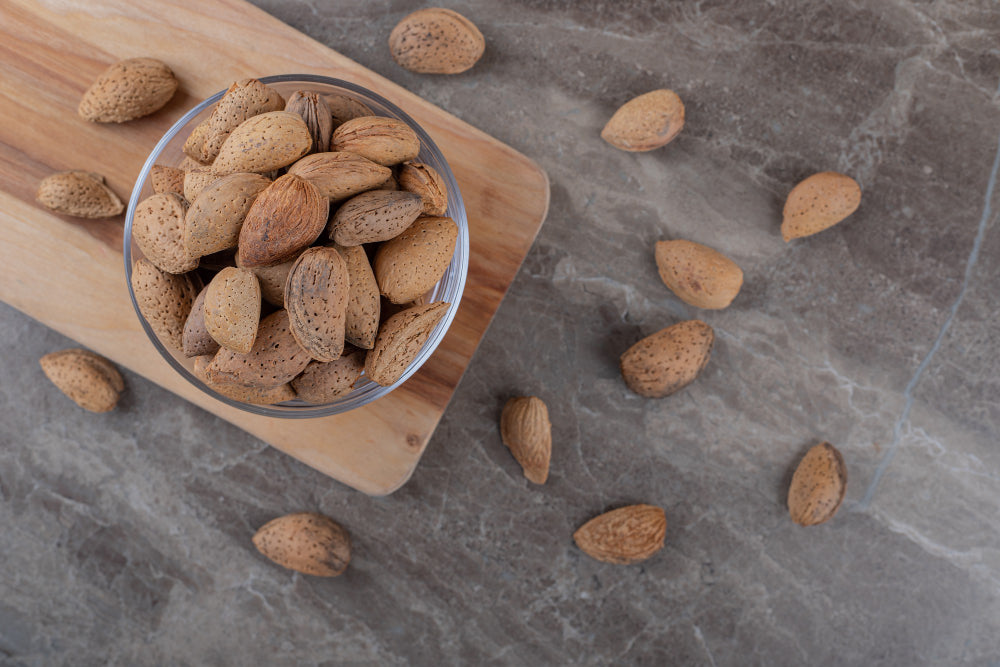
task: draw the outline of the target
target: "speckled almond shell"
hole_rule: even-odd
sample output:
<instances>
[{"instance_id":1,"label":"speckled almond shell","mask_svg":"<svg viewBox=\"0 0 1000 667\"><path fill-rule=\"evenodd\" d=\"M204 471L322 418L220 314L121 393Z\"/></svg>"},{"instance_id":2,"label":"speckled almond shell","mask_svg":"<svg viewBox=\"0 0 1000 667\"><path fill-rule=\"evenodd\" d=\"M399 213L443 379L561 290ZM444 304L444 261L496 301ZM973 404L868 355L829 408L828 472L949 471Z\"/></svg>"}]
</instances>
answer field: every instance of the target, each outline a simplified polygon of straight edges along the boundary
<instances>
[{"instance_id":1,"label":"speckled almond shell","mask_svg":"<svg viewBox=\"0 0 1000 667\"><path fill-rule=\"evenodd\" d=\"M188 253L184 244L184 221L188 206L186 201L175 193L168 194L155 194L137 204L133 218L132 237L147 259L160 269L169 273L177 274L189 272L198 267L199 258Z\"/></svg>"},{"instance_id":2,"label":"speckled almond shell","mask_svg":"<svg viewBox=\"0 0 1000 667\"><path fill-rule=\"evenodd\" d=\"M298 256L297 253L293 258L280 264L269 266L252 267L250 270L254 272L260 282L263 300L280 308L284 308L284 290L288 275ZM245 268L238 252L235 258L237 267Z\"/></svg>"},{"instance_id":3,"label":"speckled almond shell","mask_svg":"<svg viewBox=\"0 0 1000 667\"><path fill-rule=\"evenodd\" d=\"M524 475L529 481L538 484L544 484L548 478L551 454L551 424L546 404L539 397L529 396L512 398L505 405L501 415L500 428L502 441L522 467Z\"/></svg>"},{"instance_id":4,"label":"speckled almond shell","mask_svg":"<svg viewBox=\"0 0 1000 667\"><path fill-rule=\"evenodd\" d=\"M714 341L714 331L710 326L698 320L689 320L672 325L637 342L622 355L620 363L622 375L628 387L640 395L656 398L665 397L678 391L694 381L707 364Z\"/></svg>"},{"instance_id":5,"label":"speckled almond shell","mask_svg":"<svg viewBox=\"0 0 1000 667\"><path fill-rule=\"evenodd\" d=\"M150 58L134 58L120 61L103 72L85 93L78 107L79 116L89 121L105 123L110 122L121 123L154 113L170 101L177 89L178 82L170 68L160 61Z\"/></svg>"},{"instance_id":6,"label":"speckled almond shell","mask_svg":"<svg viewBox=\"0 0 1000 667\"><path fill-rule=\"evenodd\" d=\"M365 365L365 372L372 381L383 386L391 385L400 379L408 366L412 363L435 327L447 311L449 304L445 302L435 302L427 305L413 307L395 314L383 323L378 333L374 347L367 354Z\"/></svg>"},{"instance_id":7,"label":"speckled almond shell","mask_svg":"<svg viewBox=\"0 0 1000 667\"><path fill-rule=\"evenodd\" d=\"M272 388L287 383L304 370L312 358L298 343L290 331L288 316L286 310L278 310L262 319L253 347L248 355L221 348L205 371L212 374L213 381L225 384L239 384L247 387Z\"/></svg>"},{"instance_id":8,"label":"speckled almond shell","mask_svg":"<svg viewBox=\"0 0 1000 667\"><path fill-rule=\"evenodd\" d=\"M392 302L399 304L410 302L429 291L441 278L451 261L457 240L458 228L454 221L446 217L423 217L418 219L403 232L378 248L373 265L380 292Z\"/></svg>"},{"instance_id":9,"label":"speckled almond shell","mask_svg":"<svg viewBox=\"0 0 1000 667\"><path fill-rule=\"evenodd\" d=\"M808 177L793 188L786 201L783 212L782 235L785 241L810 236L826 229L845 219L859 207L861 199L861 190L857 182L848 176L834 172L822 172Z\"/></svg>"},{"instance_id":10,"label":"speckled almond shell","mask_svg":"<svg viewBox=\"0 0 1000 667\"><path fill-rule=\"evenodd\" d=\"M349 96L342 94L328 94L323 96L331 112L334 129L345 122L359 117L374 116L374 112L366 105L358 100Z\"/></svg>"},{"instance_id":11,"label":"speckled almond shell","mask_svg":"<svg viewBox=\"0 0 1000 667\"><path fill-rule=\"evenodd\" d=\"M199 166L191 169L185 172L183 183L183 196L189 202L194 202L206 187L220 178L209 166Z\"/></svg>"},{"instance_id":12,"label":"speckled almond shell","mask_svg":"<svg viewBox=\"0 0 1000 667\"><path fill-rule=\"evenodd\" d=\"M178 168L155 164L151 167L149 178L154 193L161 194L167 194L172 193L183 197L183 186L185 174L184 170Z\"/></svg>"},{"instance_id":13,"label":"speckled almond shell","mask_svg":"<svg viewBox=\"0 0 1000 667\"><path fill-rule=\"evenodd\" d=\"M345 317L345 338L348 343L363 349L372 349L379 326L381 300L377 283L365 250L361 245L348 247L335 245L346 265L350 285Z\"/></svg>"},{"instance_id":14,"label":"speckled almond shell","mask_svg":"<svg viewBox=\"0 0 1000 667\"><path fill-rule=\"evenodd\" d=\"M185 172L185 174L193 169L208 166L193 159L189 156L185 156L182 160L178 168Z\"/></svg>"},{"instance_id":15,"label":"speckled almond shell","mask_svg":"<svg viewBox=\"0 0 1000 667\"><path fill-rule=\"evenodd\" d=\"M211 162L216 158L232 131L250 118L264 113L280 111L285 107L285 101L278 92L256 79L244 79L233 83L215 106L211 115L205 122L206 126L201 146L195 154L184 151L202 162Z\"/></svg>"},{"instance_id":16,"label":"speckled almond shell","mask_svg":"<svg viewBox=\"0 0 1000 667\"><path fill-rule=\"evenodd\" d=\"M208 370L213 357L210 355L195 357L193 368L194 375L211 389L233 400L260 405L271 405L293 400L297 395L289 383L264 389L217 382Z\"/></svg>"},{"instance_id":17,"label":"speckled almond shell","mask_svg":"<svg viewBox=\"0 0 1000 667\"><path fill-rule=\"evenodd\" d=\"M217 273L206 288L203 315L206 330L223 348L245 354L251 351L257 332L261 310L261 292L257 278L250 270L233 267L226 267Z\"/></svg>"},{"instance_id":18,"label":"speckled almond shell","mask_svg":"<svg viewBox=\"0 0 1000 667\"><path fill-rule=\"evenodd\" d=\"M345 199L377 187L387 179L392 177L392 170L353 153L343 152L323 152L304 157L295 163L288 169L288 173L297 175L314 184L323 195L329 198L331 202Z\"/></svg>"},{"instance_id":19,"label":"speckled almond shell","mask_svg":"<svg viewBox=\"0 0 1000 667\"><path fill-rule=\"evenodd\" d=\"M203 188L187 212L184 230L184 243L187 253L198 257L237 247L244 219L260 192L270 185L271 181L263 175L250 173L236 173L217 179Z\"/></svg>"},{"instance_id":20,"label":"speckled almond shell","mask_svg":"<svg viewBox=\"0 0 1000 667\"><path fill-rule=\"evenodd\" d=\"M312 145L312 138L303 118L295 113L284 111L274 111L254 116L243 122L228 135L212 165L213 170L220 176L238 172L249 172L262 173L288 166L306 154Z\"/></svg>"},{"instance_id":21,"label":"speckled almond shell","mask_svg":"<svg viewBox=\"0 0 1000 667\"><path fill-rule=\"evenodd\" d=\"M658 241L655 247L655 258L660 276L665 285L686 303L703 309L720 309L728 307L742 288L743 272L735 262L712 248L686 240Z\"/></svg>"},{"instance_id":22,"label":"speckled almond shell","mask_svg":"<svg viewBox=\"0 0 1000 667\"><path fill-rule=\"evenodd\" d=\"M643 94L631 100L618 109L602 130L601 137L611 145L622 150L636 152L649 151L663 146L673 140L683 127L685 111L683 103L677 94L670 90L660 89Z\"/></svg>"},{"instance_id":23,"label":"speckled almond shell","mask_svg":"<svg viewBox=\"0 0 1000 667\"><path fill-rule=\"evenodd\" d=\"M329 200L320 194L316 186L293 174L287 174L280 177L259 194L245 217L240 233L238 245L242 265L249 268L279 264L286 261L314 242L324 230L329 213Z\"/></svg>"},{"instance_id":24,"label":"speckled almond shell","mask_svg":"<svg viewBox=\"0 0 1000 667\"><path fill-rule=\"evenodd\" d=\"M336 359L342 354L345 340L345 318L349 292L349 278L345 262L334 247L316 247L308 249L300 255L291 269L286 282L284 300L292 334L298 342L315 360L326 362Z\"/></svg>"},{"instance_id":25,"label":"speckled almond shell","mask_svg":"<svg viewBox=\"0 0 1000 667\"><path fill-rule=\"evenodd\" d=\"M384 166L390 166L415 159L420 152L420 142L415 132L404 122L393 118L370 116L353 119L345 122L335 129L332 135L330 147L330 151L348 151L362 156Z\"/></svg>"},{"instance_id":26,"label":"speckled almond shell","mask_svg":"<svg viewBox=\"0 0 1000 667\"><path fill-rule=\"evenodd\" d=\"M302 117L308 128L313 141L309 153L323 152L328 150L333 127L332 114L325 100L319 93L307 91L296 91L288 98L284 110L296 113Z\"/></svg>"},{"instance_id":27,"label":"speckled almond shell","mask_svg":"<svg viewBox=\"0 0 1000 667\"><path fill-rule=\"evenodd\" d=\"M114 408L124 387L123 378L113 363L101 356L84 349L69 349L44 355L40 360L41 368L50 381L63 393L84 409L94 412L108 412Z\"/></svg>"},{"instance_id":28,"label":"speckled almond shell","mask_svg":"<svg viewBox=\"0 0 1000 667\"><path fill-rule=\"evenodd\" d=\"M207 287L200 291L193 304L184 326L182 338L182 350L185 356L192 357L203 355L214 355L220 347L217 341L210 335L205 326L204 317L204 303Z\"/></svg>"},{"instance_id":29,"label":"speckled almond shell","mask_svg":"<svg viewBox=\"0 0 1000 667\"><path fill-rule=\"evenodd\" d=\"M413 223L420 214L422 203L420 196L413 193L382 190L372 190L358 195L346 201L334 214L331 219L329 237L338 244L344 246L355 246L367 243L386 241L398 235Z\"/></svg>"},{"instance_id":30,"label":"speckled almond shell","mask_svg":"<svg viewBox=\"0 0 1000 667\"><path fill-rule=\"evenodd\" d=\"M366 351L348 347L338 359L328 362L312 361L302 373L291 382L298 397L305 401L316 404L330 403L337 398L349 393L363 372Z\"/></svg>"},{"instance_id":31,"label":"speckled almond shell","mask_svg":"<svg viewBox=\"0 0 1000 667\"><path fill-rule=\"evenodd\" d=\"M846 493L847 481L847 469L841 453L828 442L823 442L809 450L794 472L788 495L788 505L791 518L796 523L803 526L817 525L829 520L834 516L842 503Z\"/></svg>"},{"instance_id":32,"label":"speckled almond shell","mask_svg":"<svg viewBox=\"0 0 1000 667\"><path fill-rule=\"evenodd\" d=\"M268 522L253 536L253 543L261 554L283 567L309 575L329 577L338 576L345 571L350 561L350 539L346 530L329 518L316 513L300 513L287 515Z\"/></svg>"},{"instance_id":33,"label":"speckled almond shell","mask_svg":"<svg viewBox=\"0 0 1000 667\"><path fill-rule=\"evenodd\" d=\"M592 519L579 528L573 536L578 547L594 559L607 563L627 565L648 559L663 547L666 530L666 520L664 511L659 507L643 504L638 504L615 509Z\"/></svg>"},{"instance_id":34,"label":"speckled almond shell","mask_svg":"<svg viewBox=\"0 0 1000 667\"><path fill-rule=\"evenodd\" d=\"M160 270L145 258L141 258L133 264L131 283L135 299L141 313L161 342L165 345L178 351L183 351L183 334L184 326L200 287L192 278L192 274L175 275Z\"/></svg>"},{"instance_id":35,"label":"speckled almond shell","mask_svg":"<svg viewBox=\"0 0 1000 667\"><path fill-rule=\"evenodd\" d=\"M42 180L39 184L35 199L46 208L62 214L85 218L101 218L117 216L124 211L124 205L117 195L106 184L102 175L91 172L73 170L54 173Z\"/></svg>"},{"instance_id":36,"label":"speckled almond shell","mask_svg":"<svg viewBox=\"0 0 1000 667\"><path fill-rule=\"evenodd\" d=\"M185 141L182 150L186 156L196 164L201 165L210 163L214 157L206 154L205 149L205 141L210 131L210 118L206 118L195 126Z\"/></svg>"},{"instance_id":37,"label":"speckled almond shell","mask_svg":"<svg viewBox=\"0 0 1000 667\"><path fill-rule=\"evenodd\" d=\"M430 216L442 216L446 214L448 204L446 187L443 180L437 171L432 167L423 163L411 161L405 163L400 166L397 178L399 186L402 190L416 193L421 196L423 203L422 214Z\"/></svg>"},{"instance_id":38,"label":"speckled almond shell","mask_svg":"<svg viewBox=\"0 0 1000 667\"><path fill-rule=\"evenodd\" d=\"M394 60L401 66L416 73L455 74L469 70L481 57L485 49L485 40L478 28L468 19L454 11L442 8L425 8L417 11L402 19L392 31L389 38L389 47Z\"/></svg>"}]
</instances>

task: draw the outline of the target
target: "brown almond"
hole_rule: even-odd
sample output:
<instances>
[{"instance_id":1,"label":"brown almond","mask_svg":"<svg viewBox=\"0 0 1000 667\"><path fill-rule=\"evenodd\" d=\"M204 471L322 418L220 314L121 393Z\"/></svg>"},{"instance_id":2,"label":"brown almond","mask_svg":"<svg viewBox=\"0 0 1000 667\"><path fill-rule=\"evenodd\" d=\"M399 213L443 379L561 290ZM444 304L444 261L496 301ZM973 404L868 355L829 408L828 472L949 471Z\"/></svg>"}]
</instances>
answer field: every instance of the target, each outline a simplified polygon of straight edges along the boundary
<instances>
[{"instance_id":1,"label":"brown almond","mask_svg":"<svg viewBox=\"0 0 1000 667\"><path fill-rule=\"evenodd\" d=\"M381 245L375 255L374 271L381 293L394 303L407 303L428 292L439 281L451 262L457 240L458 228L454 221L446 217L421 217L399 235Z\"/></svg>"},{"instance_id":2,"label":"brown almond","mask_svg":"<svg viewBox=\"0 0 1000 667\"><path fill-rule=\"evenodd\" d=\"M691 320L675 324L638 341L623 354L620 362L622 375L628 387L642 396L658 398L673 394L693 382L707 364L714 341L714 331L710 326L698 320Z\"/></svg>"},{"instance_id":3,"label":"brown almond","mask_svg":"<svg viewBox=\"0 0 1000 667\"><path fill-rule=\"evenodd\" d=\"M611 145L622 150L634 152L649 151L663 146L673 140L684 126L684 106L678 95L671 90L661 89L643 94L631 100L618 109L602 130L601 137Z\"/></svg>"},{"instance_id":4,"label":"brown almond","mask_svg":"<svg viewBox=\"0 0 1000 667\"><path fill-rule=\"evenodd\" d=\"M188 156L185 156L182 160L178 168L185 172L185 174L193 169L202 167L207 165L199 162L195 160Z\"/></svg>"},{"instance_id":5,"label":"brown almond","mask_svg":"<svg viewBox=\"0 0 1000 667\"><path fill-rule=\"evenodd\" d=\"M203 166L193 168L185 172L183 183L183 194L185 199L189 202L194 202L205 188L220 178L220 176L214 172L210 166Z\"/></svg>"},{"instance_id":6,"label":"brown almond","mask_svg":"<svg viewBox=\"0 0 1000 667\"><path fill-rule=\"evenodd\" d=\"M186 357L195 357L203 355L214 355L220 347L218 343L208 332L204 320L204 304L207 287L199 292L193 304L184 326L182 337L182 351Z\"/></svg>"},{"instance_id":7,"label":"brown almond","mask_svg":"<svg viewBox=\"0 0 1000 667\"><path fill-rule=\"evenodd\" d=\"M403 232L420 214L422 203L420 196L413 193L381 190L375 190L362 193L346 201L334 214L330 222L329 238L343 246L352 246L389 240Z\"/></svg>"},{"instance_id":8,"label":"brown almond","mask_svg":"<svg viewBox=\"0 0 1000 667\"><path fill-rule=\"evenodd\" d=\"M290 331L288 316L286 310L278 310L262 319L251 352L244 354L221 348L206 370L214 381L223 384L239 384L247 387L272 388L287 383L304 370L311 360L309 353L301 348Z\"/></svg>"},{"instance_id":9,"label":"brown almond","mask_svg":"<svg viewBox=\"0 0 1000 667\"><path fill-rule=\"evenodd\" d=\"M158 194L168 194L172 193L181 196L184 194L183 187L185 172L181 169L158 164L154 164L151 169L149 175L151 186L154 192Z\"/></svg>"},{"instance_id":10,"label":"brown almond","mask_svg":"<svg viewBox=\"0 0 1000 667\"><path fill-rule=\"evenodd\" d=\"M404 122L393 118L371 116L347 120L333 131L330 147L330 151L348 151L362 156L384 166L390 166L415 159L420 151L420 142L415 132Z\"/></svg>"},{"instance_id":11,"label":"brown almond","mask_svg":"<svg viewBox=\"0 0 1000 667\"><path fill-rule=\"evenodd\" d=\"M169 273L179 274L194 270L198 266L199 258L188 253L184 243L184 222L188 207L186 201L179 195L171 193L168 194L155 194L138 203L133 216L132 237L147 259L160 269Z\"/></svg>"},{"instance_id":12,"label":"brown almond","mask_svg":"<svg viewBox=\"0 0 1000 667\"><path fill-rule=\"evenodd\" d=\"M447 210L447 190L442 178L436 170L429 165L420 162L410 161L401 165L397 180L401 189L406 191L413 192L421 196L423 203L422 214L430 216L444 216Z\"/></svg>"},{"instance_id":13,"label":"brown almond","mask_svg":"<svg viewBox=\"0 0 1000 667\"><path fill-rule=\"evenodd\" d=\"M295 163L288 169L288 173L296 175L314 184L323 195L329 198L331 202L345 199L377 187L392 177L392 170L353 153L343 152L323 152L306 156Z\"/></svg>"},{"instance_id":14,"label":"brown almond","mask_svg":"<svg viewBox=\"0 0 1000 667\"><path fill-rule=\"evenodd\" d=\"M272 405L296 399L295 390L288 383L269 388L246 387L241 385L216 382L213 376L207 371L213 358L210 354L195 358L193 368L194 375L213 391L236 401L261 405Z\"/></svg>"},{"instance_id":15,"label":"brown almond","mask_svg":"<svg viewBox=\"0 0 1000 667\"><path fill-rule=\"evenodd\" d=\"M345 122L356 118L375 115L371 108L355 98L342 94L328 94L323 96L326 103L331 111L334 129Z\"/></svg>"},{"instance_id":16,"label":"brown almond","mask_svg":"<svg viewBox=\"0 0 1000 667\"><path fill-rule=\"evenodd\" d=\"M206 288L203 317L206 330L219 345L226 349L245 354L251 351L257 332L261 311L261 292L257 278L250 270L234 267L226 267L216 274Z\"/></svg>"},{"instance_id":17,"label":"brown almond","mask_svg":"<svg viewBox=\"0 0 1000 667\"><path fill-rule=\"evenodd\" d=\"M309 153L323 152L328 150L333 127L332 114L324 98L316 92L304 91L297 91L288 98L284 110L296 113L302 117L308 128L313 141Z\"/></svg>"},{"instance_id":18,"label":"brown almond","mask_svg":"<svg viewBox=\"0 0 1000 667\"><path fill-rule=\"evenodd\" d=\"M175 275L162 271L156 267L146 258L141 258L133 264L131 280L135 300L142 315L160 341L168 347L182 351L184 326L200 287L193 280L190 274Z\"/></svg>"},{"instance_id":19,"label":"brown almond","mask_svg":"<svg viewBox=\"0 0 1000 667\"><path fill-rule=\"evenodd\" d=\"M660 277L666 286L685 302L698 308L711 309L720 309L728 307L740 290L743 282L743 272L735 262L712 248L686 240L658 241L655 247L655 258Z\"/></svg>"},{"instance_id":20,"label":"brown almond","mask_svg":"<svg viewBox=\"0 0 1000 667\"><path fill-rule=\"evenodd\" d=\"M500 421L501 439L521 466L525 477L534 484L544 484L548 476L551 454L551 425L546 404L539 397L529 396L512 398L505 404Z\"/></svg>"},{"instance_id":21,"label":"brown almond","mask_svg":"<svg viewBox=\"0 0 1000 667\"><path fill-rule=\"evenodd\" d=\"M190 255L198 257L237 247L241 228L247 214L260 192L270 185L271 181L263 175L251 173L236 173L215 180L201 190L186 214L183 239L185 248Z\"/></svg>"},{"instance_id":22,"label":"brown almond","mask_svg":"<svg viewBox=\"0 0 1000 667\"><path fill-rule=\"evenodd\" d=\"M177 89L178 82L170 68L160 61L150 58L134 58L120 61L104 71L85 93L78 107L78 114L87 121L105 123L110 122L119 123L128 121L154 113L170 101Z\"/></svg>"},{"instance_id":23,"label":"brown almond","mask_svg":"<svg viewBox=\"0 0 1000 667\"><path fill-rule=\"evenodd\" d=\"M842 503L846 493L847 479L847 469L841 453L827 441L811 448L799 464L794 472L788 495L788 506L791 518L796 523L803 526L817 525L829 520L834 516Z\"/></svg>"},{"instance_id":24,"label":"brown almond","mask_svg":"<svg viewBox=\"0 0 1000 667\"><path fill-rule=\"evenodd\" d=\"M446 74L457 74L470 69L481 57L485 49L485 41L481 32L470 20L453 10L441 8L425 8L412 13L400 21L390 34L389 47L394 60L404 68L417 73Z\"/></svg>"},{"instance_id":25,"label":"brown almond","mask_svg":"<svg viewBox=\"0 0 1000 667\"><path fill-rule=\"evenodd\" d=\"M320 194L316 186L293 174L287 174L280 177L260 193L248 211L241 229L238 243L241 263L248 268L278 264L288 260L299 251L313 243L323 231L326 225L329 212L329 200Z\"/></svg>"},{"instance_id":26,"label":"brown almond","mask_svg":"<svg viewBox=\"0 0 1000 667\"><path fill-rule=\"evenodd\" d=\"M371 349L374 344L380 320L380 291L365 250L362 246L353 246L349 247L334 245L344 260L348 272L349 290L345 318L345 340L355 346L364 349Z\"/></svg>"},{"instance_id":27,"label":"brown almond","mask_svg":"<svg viewBox=\"0 0 1000 667\"><path fill-rule=\"evenodd\" d=\"M345 319L349 290L349 279L346 265L337 250L331 247L317 247L308 249L299 256L289 273L285 288L284 300L292 333L299 345L318 361L328 362L338 358L343 352L345 337Z\"/></svg>"},{"instance_id":28,"label":"brown almond","mask_svg":"<svg viewBox=\"0 0 1000 667\"><path fill-rule=\"evenodd\" d=\"M274 111L253 116L232 130L221 147L212 165L213 170L220 176L238 172L249 172L262 173L288 166L306 154L312 145L312 138L303 118L295 113L284 111Z\"/></svg>"},{"instance_id":29,"label":"brown almond","mask_svg":"<svg viewBox=\"0 0 1000 667\"><path fill-rule=\"evenodd\" d=\"M253 537L253 543L264 556L283 567L309 575L331 577L342 575L350 561L350 539L346 530L329 518L315 513L300 513L287 515L273 520L264 525Z\"/></svg>"},{"instance_id":30,"label":"brown almond","mask_svg":"<svg viewBox=\"0 0 1000 667\"><path fill-rule=\"evenodd\" d=\"M443 302L437 302L415 307L397 313L384 322L378 333L374 346L367 354L365 365L365 372L372 381L383 386L389 386L398 381L417 356L437 324L445 315L450 304Z\"/></svg>"},{"instance_id":31,"label":"brown almond","mask_svg":"<svg viewBox=\"0 0 1000 667\"><path fill-rule=\"evenodd\" d=\"M211 118L206 118L194 127L183 145L182 150L189 160L193 162L195 166L200 165L210 164L214 157L207 154L205 144L207 138L211 130Z\"/></svg>"},{"instance_id":32,"label":"brown almond","mask_svg":"<svg viewBox=\"0 0 1000 667\"><path fill-rule=\"evenodd\" d=\"M54 173L41 181L37 189L36 198L41 205L51 210L62 214L85 218L101 218L117 216L123 212L124 206L121 200L105 183L105 179L102 175L91 172L73 170Z\"/></svg>"},{"instance_id":33,"label":"brown almond","mask_svg":"<svg viewBox=\"0 0 1000 667\"><path fill-rule=\"evenodd\" d=\"M579 528L574 534L574 540L579 548L593 558L603 562L626 565L640 562L649 558L663 547L666 530L666 520L664 511L658 507L642 504L623 507L610 511L592 519Z\"/></svg>"},{"instance_id":34,"label":"brown almond","mask_svg":"<svg viewBox=\"0 0 1000 667\"><path fill-rule=\"evenodd\" d=\"M255 274L260 282L263 300L280 308L284 308L284 291L288 275L298 257L297 253L293 258L283 263L270 266L262 266L250 268ZM249 268L244 266L238 252L236 258L236 265L242 268Z\"/></svg>"},{"instance_id":35,"label":"brown almond","mask_svg":"<svg viewBox=\"0 0 1000 667\"><path fill-rule=\"evenodd\" d=\"M50 381L63 393L84 409L94 412L108 412L114 408L124 387L123 378L113 363L101 356L84 349L69 349L47 354L40 359L41 368Z\"/></svg>"},{"instance_id":36,"label":"brown almond","mask_svg":"<svg viewBox=\"0 0 1000 667\"><path fill-rule=\"evenodd\" d=\"M222 146L234 130L250 118L266 113L280 111L285 107L285 101L277 91L256 79L249 78L234 82L213 109L211 116L207 120L202 145L195 158L202 162L212 162L218 155ZM236 171L268 171L252 169L237 169Z\"/></svg>"},{"instance_id":37,"label":"brown almond","mask_svg":"<svg viewBox=\"0 0 1000 667\"><path fill-rule=\"evenodd\" d=\"M291 384L299 398L312 404L325 404L349 393L363 372L366 353L363 350L352 348L345 351L339 358L329 362L312 361L300 375L293 380Z\"/></svg>"},{"instance_id":38,"label":"brown almond","mask_svg":"<svg viewBox=\"0 0 1000 667\"><path fill-rule=\"evenodd\" d=\"M808 177L793 188L789 194L783 210L782 234L785 241L810 236L831 227L849 216L859 207L861 199L861 190L857 182L848 176L834 172L822 172Z\"/></svg>"}]
</instances>

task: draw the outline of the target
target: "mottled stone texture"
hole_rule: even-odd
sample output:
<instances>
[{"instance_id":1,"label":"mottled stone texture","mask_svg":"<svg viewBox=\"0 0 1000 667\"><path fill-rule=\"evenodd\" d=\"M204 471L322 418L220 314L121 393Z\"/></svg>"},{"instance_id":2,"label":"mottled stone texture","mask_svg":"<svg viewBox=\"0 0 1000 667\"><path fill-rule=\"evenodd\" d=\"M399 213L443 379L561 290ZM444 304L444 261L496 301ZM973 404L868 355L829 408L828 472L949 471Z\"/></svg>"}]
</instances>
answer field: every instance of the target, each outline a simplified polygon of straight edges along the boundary
<instances>
[{"instance_id":1,"label":"mottled stone texture","mask_svg":"<svg viewBox=\"0 0 1000 667\"><path fill-rule=\"evenodd\" d=\"M991 0L944 2L780 0L773 2L458 1L448 4L477 22L489 45L480 64L453 77L412 75L393 64L385 44L390 30L415 5L400 1L259 1L261 7L537 159L552 180L552 212L411 482L387 499L352 492L131 374L119 410L103 416L84 413L46 384L36 359L70 342L6 307L0 307L0 526L0 664L296 664L987 665L1000 662L1000 367L997 287L1000 283L1000 191L994 196L1000 128L1000 8ZM682 394L648 401L626 391L616 368L619 354L644 334L697 315L717 329L717 346L704 375ZM355 552L346 575L329 581L296 575L266 562L249 543L254 529L277 515L321 510L350 528ZM677 301L656 278L653 242L684 237L718 248L738 261L747 275L744 291L727 311L699 312ZM659 503L668 513L667 547L644 565L614 567L587 559L569 537L580 523L609 507L634 502ZM812 172L833 169L853 174L865 190L861 208L847 222L812 238L785 245L779 235L781 201L795 182ZM831 523L807 530L791 524L783 502L796 459L822 438L843 450L850 474L846 505ZM687 103L687 126L673 145L645 155L617 152L599 140L600 127L621 102L656 87L672 87ZM554 425L552 470L545 487L530 485L500 441L496 420L507 397L530 393L546 398Z\"/></svg>"}]
</instances>

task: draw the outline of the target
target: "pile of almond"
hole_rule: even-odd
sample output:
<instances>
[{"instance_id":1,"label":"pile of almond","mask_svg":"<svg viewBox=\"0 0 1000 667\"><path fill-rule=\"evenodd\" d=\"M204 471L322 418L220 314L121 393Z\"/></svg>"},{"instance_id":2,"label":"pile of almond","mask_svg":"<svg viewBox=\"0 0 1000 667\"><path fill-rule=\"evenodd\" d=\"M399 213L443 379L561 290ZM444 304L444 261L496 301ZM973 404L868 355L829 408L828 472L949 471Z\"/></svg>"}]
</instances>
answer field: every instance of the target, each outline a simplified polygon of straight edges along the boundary
<instances>
[{"instance_id":1,"label":"pile of almond","mask_svg":"<svg viewBox=\"0 0 1000 667\"><path fill-rule=\"evenodd\" d=\"M351 391L362 374L385 387L400 379L450 305L424 301L448 268L457 242L458 225L446 215L449 200L443 179L431 166L417 161L421 143L412 128L396 118L379 117L357 99L302 90L287 98L255 78L234 83L184 143L185 161L179 166L154 165L150 178L154 194L137 204L131 235L144 256L134 263L131 281L138 308L162 343L192 358L195 376L216 392L242 402L273 404L298 398L311 403L327 403Z\"/></svg>"}]
</instances>

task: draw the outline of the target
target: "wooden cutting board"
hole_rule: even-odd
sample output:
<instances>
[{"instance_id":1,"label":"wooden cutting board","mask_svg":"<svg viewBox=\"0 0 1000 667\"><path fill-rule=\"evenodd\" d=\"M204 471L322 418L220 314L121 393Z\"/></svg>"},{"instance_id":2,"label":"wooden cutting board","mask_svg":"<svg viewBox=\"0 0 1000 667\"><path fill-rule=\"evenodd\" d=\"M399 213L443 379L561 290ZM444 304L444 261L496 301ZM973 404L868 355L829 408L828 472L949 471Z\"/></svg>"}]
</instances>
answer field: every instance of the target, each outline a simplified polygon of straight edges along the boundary
<instances>
[{"instance_id":1,"label":"wooden cutting board","mask_svg":"<svg viewBox=\"0 0 1000 667\"><path fill-rule=\"evenodd\" d=\"M408 480L486 329L545 218L549 195L547 176L536 164L511 148L241 0L43 0L3 0L0 11L0 298L45 324L142 375L332 477L368 494L388 494ZM456 319L436 353L413 378L385 398L348 413L328 418L295 420L260 417L224 405L184 382L158 355L144 334L127 295L121 250L123 219L84 221L48 213L33 202L38 181L55 170L80 169L101 172L124 201L128 197L141 166L156 141L189 107L241 77L312 72L352 81L382 95L408 112L433 138L454 171L467 208L471 240L471 257L466 289ZM106 66L125 57L150 56L167 62L182 84L169 106L149 118L121 125L92 125L78 118L75 109L84 90ZM455 85L446 77L439 77L440 86Z\"/></svg>"}]
</instances>

